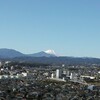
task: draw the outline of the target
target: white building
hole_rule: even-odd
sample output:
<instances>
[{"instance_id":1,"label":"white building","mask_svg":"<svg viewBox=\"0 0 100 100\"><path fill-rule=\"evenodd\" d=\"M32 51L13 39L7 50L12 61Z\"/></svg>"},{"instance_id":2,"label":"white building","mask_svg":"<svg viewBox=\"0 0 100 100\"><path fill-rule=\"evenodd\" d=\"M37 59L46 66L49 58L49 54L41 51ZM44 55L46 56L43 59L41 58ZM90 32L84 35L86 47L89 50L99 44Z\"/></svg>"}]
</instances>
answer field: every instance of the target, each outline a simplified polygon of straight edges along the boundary
<instances>
[{"instance_id":1,"label":"white building","mask_svg":"<svg viewBox=\"0 0 100 100\"><path fill-rule=\"evenodd\" d=\"M23 72L22 73L23 77L27 77L27 73Z\"/></svg>"},{"instance_id":2,"label":"white building","mask_svg":"<svg viewBox=\"0 0 100 100\"><path fill-rule=\"evenodd\" d=\"M55 74L55 76L53 72L51 75L51 78L49 79L53 80L66 82L64 78L60 78L62 77L62 71L58 69L57 69Z\"/></svg>"},{"instance_id":3,"label":"white building","mask_svg":"<svg viewBox=\"0 0 100 100\"><path fill-rule=\"evenodd\" d=\"M65 75L68 73L64 70L63 73Z\"/></svg>"},{"instance_id":4,"label":"white building","mask_svg":"<svg viewBox=\"0 0 100 100\"><path fill-rule=\"evenodd\" d=\"M68 70L67 72L67 77L71 76L70 75L70 72Z\"/></svg>"},{"instance_id":5,"label":"white building","mask_svg":"<svg viewBox=\"0 0 100 100\"><path fill-rule=\"evenodd\" d=\"M54 78L54 74L52 72L51 77L52 78Z\"/></svg>"},{"instance_id":6,"label":"white building","mask_svg":"<svg viewBox=\"0 0 100 100\"><path fill-rule=\"evenodd\" d=\"M56 78L59 78L60 74L59 76L60 72L58 68L56 71Z\"/></svg>"},{"instance_id":7,"label":"white building","mask_svg":"<svg viewBox=\"0 0 100 100\"><path fill-rule=\"evenodd\" d=\"M70 78L72 80L78 81L77 80L77 74L75 73L71 73Z\"/></svg>"},{"instance_id":8,"label":"white building","mask_svg":"<svg viewBox=\"0 0 100 100\"><path fill-rule=\"evenodd\" d=\"M0 68L2 66L2 62L0 62Z\"/></svg>"}]
</instances>

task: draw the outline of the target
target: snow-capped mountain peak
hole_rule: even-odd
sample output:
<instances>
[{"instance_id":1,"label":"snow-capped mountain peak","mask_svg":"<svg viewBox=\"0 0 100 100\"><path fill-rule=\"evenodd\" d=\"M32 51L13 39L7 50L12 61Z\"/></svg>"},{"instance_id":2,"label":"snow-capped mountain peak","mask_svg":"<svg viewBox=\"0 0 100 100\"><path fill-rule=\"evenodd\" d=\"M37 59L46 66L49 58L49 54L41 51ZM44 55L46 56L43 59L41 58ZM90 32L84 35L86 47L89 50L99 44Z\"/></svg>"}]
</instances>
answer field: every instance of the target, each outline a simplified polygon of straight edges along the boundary
<instances>
[{"instance_id":1,"label":"snow-capped mountain peak","mask_svg":"<svg viewBox=\"0 0 100 100\"><path fill-rule=\"evenodd\" d=\"M56 54L54 50L48 50L43 52L45 52L45 53L49 54L56 55Z\"/></svg>"}]
</instances>

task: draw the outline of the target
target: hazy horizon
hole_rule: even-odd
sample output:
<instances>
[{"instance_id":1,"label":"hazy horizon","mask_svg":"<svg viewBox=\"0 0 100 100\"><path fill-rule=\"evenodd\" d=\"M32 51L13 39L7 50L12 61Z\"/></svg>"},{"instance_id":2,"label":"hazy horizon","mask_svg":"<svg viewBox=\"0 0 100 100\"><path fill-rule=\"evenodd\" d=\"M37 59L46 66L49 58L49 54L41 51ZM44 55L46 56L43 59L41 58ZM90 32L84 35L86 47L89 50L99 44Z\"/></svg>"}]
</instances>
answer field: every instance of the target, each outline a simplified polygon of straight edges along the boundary
<instances>
[{"instance_id":1,"label":"hazy horizon","mask_svg":"<svg viewBox=\"0 0 100 100\"><path fill-rule=\"evenodd\" d=\"M83 57L93 57L100 58L100 45L99 47L100 39L100 1L98 0L69 0L62 0L64 1L58 0L35 0L37 1L31 0L6 0L2 1L0 1L0 13L1 11L0 20L0 48L3 48L14 49L21 52L26 54L35 53L41 51L46 51L44 50L52 49L60 55L66 56Z\"/></svg>"}]
</instances>

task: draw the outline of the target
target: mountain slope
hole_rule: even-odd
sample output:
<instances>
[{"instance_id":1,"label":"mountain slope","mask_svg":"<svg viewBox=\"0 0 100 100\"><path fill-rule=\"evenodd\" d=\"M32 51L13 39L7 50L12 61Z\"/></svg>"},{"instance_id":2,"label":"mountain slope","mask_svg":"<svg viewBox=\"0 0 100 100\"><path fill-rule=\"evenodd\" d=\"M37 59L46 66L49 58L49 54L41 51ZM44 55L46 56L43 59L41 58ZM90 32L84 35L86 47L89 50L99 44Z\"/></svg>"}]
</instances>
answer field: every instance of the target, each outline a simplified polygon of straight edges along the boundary
<instances>
[{"instance_id":1,"label":"mountain slope","mask_svg":"<svg viewBox=\"0 0 100 100\"><path fill-rule=\"evenodd\" d=\"M12 49L8 49L2 48L4 49L0 49L0 58L12 58L26 56L18 51Z\"/></svg>"},{"instance_id":2,"label":"mountain slope","mask_svg":"<svg viewBox=\"0 0 100 100\"><path fill-rule=\"evenodd\" d=\"M8 49L2 48L4 49L0 49L0 58L10 58L21 57L25 56L24 57L28 56L33 57L56 57L55 52L52 50L42 51L37 53L31 54L24 54L20 52L13 49Z\"/></svg>"},{"instance_id":3,"label":"mountain slope","mask_svg":"<svg viewBox=\"0 0 100 100\"><path fill-rule=\"evenodd\" d=\"M54 54L50 54L43 51L37 53L31 54L28 56L35 57L55 57L55 55Z\"/></svg>"}]
</instances>

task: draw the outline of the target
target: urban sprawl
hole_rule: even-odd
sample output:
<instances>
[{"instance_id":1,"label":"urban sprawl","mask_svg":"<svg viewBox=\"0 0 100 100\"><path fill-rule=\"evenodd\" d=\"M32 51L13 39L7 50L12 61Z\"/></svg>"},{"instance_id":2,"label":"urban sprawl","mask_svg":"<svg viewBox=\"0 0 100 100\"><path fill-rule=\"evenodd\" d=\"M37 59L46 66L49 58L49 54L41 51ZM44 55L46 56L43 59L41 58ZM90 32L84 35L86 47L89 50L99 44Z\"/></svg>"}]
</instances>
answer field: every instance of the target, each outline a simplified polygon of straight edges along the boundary
<instances>
[{"instance_id":1,"label":"urban sprawl","mask_svg":"<svg viewBox=\"0 0 100 100\"><path fill-rule=\"evenodd\" d=\"M70 66L63 64L59 66L53 65L46 65L40 64L37 68L37 64L34 64L34 66L30 66L33 64L29 64L25 62L17 62L5 61L1 61L0 64L0 100L100 100L100 67L96 67L95 64L91 67L81 66Z\"/></svg>"}]
</instances>

